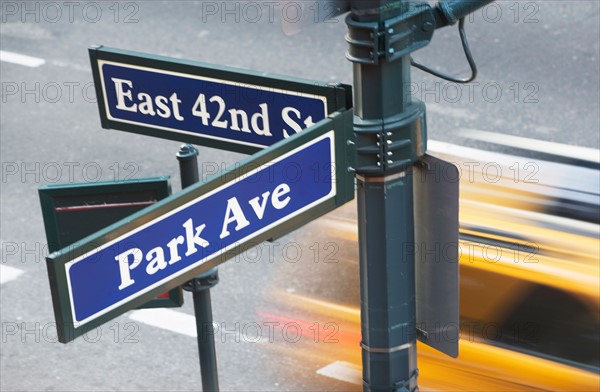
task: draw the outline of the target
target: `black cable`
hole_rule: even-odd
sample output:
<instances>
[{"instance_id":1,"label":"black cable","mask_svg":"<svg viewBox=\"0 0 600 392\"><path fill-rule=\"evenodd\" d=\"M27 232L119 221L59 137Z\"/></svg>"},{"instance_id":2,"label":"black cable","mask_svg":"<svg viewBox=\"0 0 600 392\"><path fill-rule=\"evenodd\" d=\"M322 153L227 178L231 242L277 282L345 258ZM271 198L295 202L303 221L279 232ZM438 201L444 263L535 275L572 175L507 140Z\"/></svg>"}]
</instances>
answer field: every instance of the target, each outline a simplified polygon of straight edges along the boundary
<instances>
[{"instance_id":1,"label":"black cable","mask_svg":"<svg viewBox=\"0 0 600 392\"><path fill-rule=\"evenodd\" d=\"M456 83L462 83L460 84L468 83L474 80L477 76L478 71L476 66L475 61L471 53L466 35L464 28L464 23L465 19L461 18L459 21L458 27L461 38L462 45L468 62L472 72L471 76L467 79L458 79L446 74L434 70L424 65L418 63L411 59L411 65L423 71L446 80Z\"/></svg>"}]
</instances>

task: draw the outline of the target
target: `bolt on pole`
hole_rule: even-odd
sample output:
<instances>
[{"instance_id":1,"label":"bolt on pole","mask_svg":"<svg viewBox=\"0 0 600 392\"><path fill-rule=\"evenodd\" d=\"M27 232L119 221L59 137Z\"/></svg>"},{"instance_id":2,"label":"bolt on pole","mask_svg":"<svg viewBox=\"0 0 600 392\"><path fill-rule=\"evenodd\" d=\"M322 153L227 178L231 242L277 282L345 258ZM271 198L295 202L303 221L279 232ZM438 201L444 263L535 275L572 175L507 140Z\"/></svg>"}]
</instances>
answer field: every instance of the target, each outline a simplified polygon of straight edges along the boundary
<instances>
[{"instance_id":1,"label":"bolt on pole","mask_svg":"<svg viewBox=\"0 0 600 392\"><path fill-rule=\"evenodd\" d=\"M363 383L364 391L417 391L415 282L413 195L412 166L425 153L426 143L425 107L423 103L412 100L409 92L411 62L409 52L403 55L403 48L395 45L401 35L411 28L412 23L403 23L406 15L415 17L417 11L409 1L352 0L351 12L346 21L348 25L348 59L353 62L355 100L354 131L356 135L357 160L356 167L359 237L359 248Z\"/></svg>"}]
</instances>

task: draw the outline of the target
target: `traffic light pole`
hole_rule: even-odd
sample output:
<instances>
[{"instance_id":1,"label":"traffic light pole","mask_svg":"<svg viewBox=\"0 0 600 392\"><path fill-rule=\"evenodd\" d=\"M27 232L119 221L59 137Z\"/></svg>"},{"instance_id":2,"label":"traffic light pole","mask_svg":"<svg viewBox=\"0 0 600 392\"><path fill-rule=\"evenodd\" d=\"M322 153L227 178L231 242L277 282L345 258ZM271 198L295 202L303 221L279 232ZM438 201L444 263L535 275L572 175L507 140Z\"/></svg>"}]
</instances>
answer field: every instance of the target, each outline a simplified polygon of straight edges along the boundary
<instances>
[{"instance_id":1,"label":"traffic light pole","mask_svg":"<svg viewBox=\"0 0 600 392\"><path fill-rule=\"evenodd\" d=\"M411 60L410 53L428 43L435 28L434 16L428 4L396 0L352 0L351 13L347 19L349 48L347 58L354 63L355 112L354 129L356 136L357 160L356 171L358 208L363 384L364 391L417 391L415 281L415 262L412 166L426 151L425 107L423 103L412 99L409 93Z\"/></svg>"}]
</instances>

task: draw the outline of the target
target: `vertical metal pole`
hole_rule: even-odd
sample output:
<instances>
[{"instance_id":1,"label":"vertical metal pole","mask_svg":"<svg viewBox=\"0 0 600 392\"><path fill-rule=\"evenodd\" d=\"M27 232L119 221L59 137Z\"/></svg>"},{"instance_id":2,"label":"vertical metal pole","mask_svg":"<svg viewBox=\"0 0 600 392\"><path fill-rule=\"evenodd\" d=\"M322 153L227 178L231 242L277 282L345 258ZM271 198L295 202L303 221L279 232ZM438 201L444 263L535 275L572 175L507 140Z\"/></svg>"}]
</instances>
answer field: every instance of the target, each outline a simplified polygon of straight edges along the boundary
<instances>
[{"instance_id":1,"label":"vertical metal pole","mask_svg":"<svg viewBox=\"0 0 600 392\"><path fill-rule=\"evenodd\" d=\"M184 290L192 291L193 295L194 309L196 321L197 338L202 386L204 392L219 392L216 352L214 338L214 332L210 291L210 288L218 283L218 276L217 269L215 268L205 273L199 275L184 285Z\"/></svg>"},{"instance_id":2,"label":"vertical metal pole","mask_svg":"<svg viewBox=\"0 0 600 392\"><path fill-rule=\"evenodd\" d=\"M202 391L209 392L219 392L217 366L211 301L210 288L217 284L219 280L217 268L213 268L205 273L199 275L184 285L184 289L193 293L194 310L196 320L197 338L202 384ZM183 144L176 156L179 161L182 188L187 187L199 181L199 175L197 157L199 152L192 145Z\"/></svg>"},{"instance_id":3,"label":"vertical metal pole","mask_svg":"<svg viewBox=\"0 0 600 392\"><path fill-rule=\"evenodd\" d=\"M412 202L412 177L409 169L393 176L377 177L367 177L357 176L360 260L362 356L363 372L363 390L368 391L413 391L417 389L417 371L416 358L414 258L411 253L414 240Z\"/></svg>"},{"instance_id":4,"label":"vertical metal pole","mask_svg":"<svg viewBox=\"0 0 600 392\"><path fill-rule=\"evenodd\" d=\"M351 14L347 20L349 31L347 39L350 45L348 57L354 68L355 114L354 130L357 137L357 185L359 238L363 387L364 391L417 391L415 284L414 232L412 165L424 151L425 135L424 106L419 102L413 102L408 94L410 82L410 55L388 61L382 50L387 50L383 41L385 34L395 33L385 22L402 14L407 1L363 0L351 0ZM372 50L365 52L364 45L374 41Z\"/></svg>"}]
</instances>

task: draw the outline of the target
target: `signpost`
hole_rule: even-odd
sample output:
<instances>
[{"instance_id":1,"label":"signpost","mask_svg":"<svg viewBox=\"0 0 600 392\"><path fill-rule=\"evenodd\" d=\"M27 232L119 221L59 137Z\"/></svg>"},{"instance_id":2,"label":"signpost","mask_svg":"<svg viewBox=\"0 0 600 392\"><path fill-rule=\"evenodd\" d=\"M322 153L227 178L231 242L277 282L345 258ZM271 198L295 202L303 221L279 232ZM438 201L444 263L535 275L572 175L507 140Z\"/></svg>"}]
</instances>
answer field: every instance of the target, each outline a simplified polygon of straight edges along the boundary
<instances>
[{"instance_id":1,"label":"signpost","mask_svg":"<svg viewBox=\"0 0 600 392\"><path fill-rule=\"evenodd\" d=\"M102 126L108 129L115 129L243 153L253 153L289 137L314 124L336 111L350 108L352 100L350 86L336 85L205 64L97 46L89 49L90 56Z\"/></svg>"},{"instance_id":2,"label":"signpost","mask_svg":"<svg viewBox=\"0 0 600 392\"><path fill-rule=\"evenodd\" d=\"M165 291L180 285L250 247L270 238L283 235L354 198L354 182L348 168L352 166L352 151L348 147L351 138L353 111L337 112L307 130L258 153L234 169L205 183L198 183L125 219L73 246L52 254L47 259L59 339L65 343Z\"/></svg>"},{"instance_id":3,"label":"signpost","mask_svg":"<svg viewBox=\"0 0 600 392\"><path fill-rule=\"evenodd\" d=\"M428 173L431 165L447 165L426 155L427 145L426 112L424 103L412 98L405 87L411 84L411 65L451 81L465 83L475 78L476 71L463 28L465 16L491 0L449 0L439 2L434 9L426 1L390 0L349 0L351 11L346 20L348 27L347 41L349 45L347 57L353 64L357 116L354 123L357 149L356 166L360 260L363 391L418 391L418 373L416 353L417 332L425 343L452 356L458 356L457 334L448 338L448 321L454 322L452 327L458 332L458 267L457 261L458 195L457 184L438 184L430 180L413 183L414 172ZM455 23L460 19L459 28L464 50L473 74L469 80L452 78L416 63L411 58L411 53L426 46L430 41L436 28ZM451 245L449 252L432 263L428 253L431 245ZM434 303L442 298L446 304ZM435 312L445 306L444 312ZM438 225L447 227L432 229Z\"/></svg>"},{"instance_id":4,"label":"signpost","mask_svg":"<svg viewBox=\"0 0 600 392\"><path fill-rule=\"evenodd\" d=\"M197 173L181 173L188 188L71 246L49 255L47 262L59 339L63 344L165 291L206 273L229 258L265 240L285 234L354 198L354 172L356 176L359 226L363 384L364 391L417 391L416 337L452 357L458 354L457 341L445 341L448 323L454 325L458 335L458 190L455 183L439 184L430 178L413 183L413 174L435 173L438 165L444 172L456 170L442 161L426 156L427 138L424 104L406 93L412 65L452 81L469 82L477 74L464 33L464 16L492 0L440 2L434 10L428 3L403 0L342 0L332 2L333 15L351 9L347 22L348 59L353 62L357 109L353 117L351 87L316 83L101 47L92 47L89 52L103 127L255 155L234 169L207 182L192 185ZM429 44L435 29L458 21L461 40L474 75L468 80L454 79L411 61L411 53ZM441 259L430 257L429 248L441 243L452 247ZM218 387L215 375L204 384ZM314 1L312 5L327 5L325 1Z\"/></svg>"},{"instance_id":5,"label":"signpost","mask_svg":"<svg viewBox=\"0 0 600 392\"><path fill-rule=\"evenodd\" d=\"M204 183L197 183L196 150L189 146L189 155L181 150L182 184L187 189L47 257L59 341L66 343L161 293L186 283L193 293L198 326L210 318L210 288L218 280L215 267L229 258L265 240L285 234L354 198L354 172L358 186L363 366L364 389L417 388L416 347L417 331L421 340L450 355L457 356L457 341L447 342L443 337L449 320L458 326L458 276L456 247L442 269L427 260L415 267L415 259L427 254L415 246L434 244L441 239L452 245L456 243L457 214L451 213L440 231L428 230L444 207L432 211L432 204L446 203L446 198L457 205L457 187L427 181L415 184L416 198L431 195L413 208L413 167L420 160L426 167L417 173L427 173L425 105L400 93L409 77L410 59L407 54L427 44L436 18L425 3L387 9L386 2L355 1L348 19L348 58L354 62L359 116L353 117L351 87L325 84L232 69L97 46L89 49L101 120L103 127L254 155L240 166ZM218 391L214 346L199 344L203 387ZM424 28L414 32L407 49L399 46L402 29L418 21ZM452 296L451 307L431 306L431 299ZM424 223L415 234L415 219ZM349 4L338 2L340 13ZM365 41L365 32L369 32L370 41Z\"/></svg>"}]
</instances>

